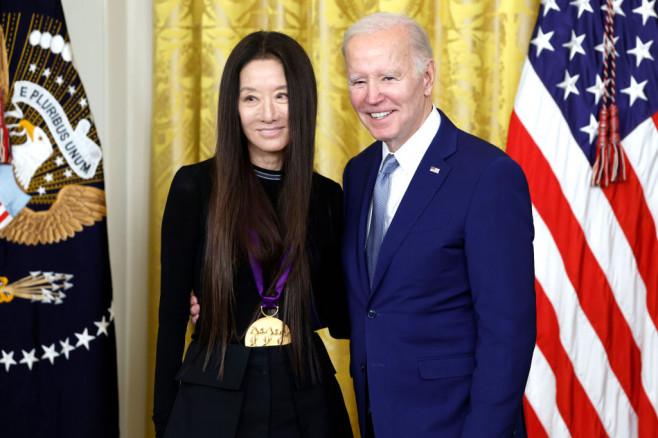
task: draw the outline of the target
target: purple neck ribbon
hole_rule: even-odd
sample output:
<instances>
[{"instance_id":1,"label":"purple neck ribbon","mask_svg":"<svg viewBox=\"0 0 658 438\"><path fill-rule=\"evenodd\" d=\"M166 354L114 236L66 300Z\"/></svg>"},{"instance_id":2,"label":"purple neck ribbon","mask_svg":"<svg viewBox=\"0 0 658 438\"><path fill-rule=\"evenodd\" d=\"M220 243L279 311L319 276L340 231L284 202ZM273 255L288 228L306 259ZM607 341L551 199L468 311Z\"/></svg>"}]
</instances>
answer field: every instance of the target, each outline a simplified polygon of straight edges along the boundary
<instances>
[{"instance_id":1,"label":"purple neck ribbon","mask_svg":"<svg viewBox=\"0 0 658 438\"><path fill-rule=\"evenodd\" d=\"M258 292L262 300L262 307L268 309L273 309L278 307L277 302L280 297L291 268L290 263L277 281L274 296L264 296L264 280L262 267L259 262L250 252L249 254L249 260ZM249 232L251 239L258 246L258 237L254 231L250 229ZM280 265L283 266L286 262L290 251L288 248Z\"/></svg>"}]
</instances>

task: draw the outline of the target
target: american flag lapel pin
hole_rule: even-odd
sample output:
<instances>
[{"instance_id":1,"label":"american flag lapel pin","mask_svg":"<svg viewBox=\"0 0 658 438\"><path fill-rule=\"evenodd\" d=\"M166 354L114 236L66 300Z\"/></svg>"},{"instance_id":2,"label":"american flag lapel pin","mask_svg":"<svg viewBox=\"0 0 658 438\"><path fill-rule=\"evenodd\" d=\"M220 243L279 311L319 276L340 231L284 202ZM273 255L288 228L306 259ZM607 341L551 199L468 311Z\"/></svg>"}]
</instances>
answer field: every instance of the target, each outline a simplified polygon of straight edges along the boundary
<instances>
[{"instance_id":1,"label":"american flag lapel pin","mask_svg":"<svg viewBox=\"0 0 658 438\"><path fill-rule=\"evenodd\" d=\"M440 172L440 168L434 167L436 166L431 166L430 168L430 172L437 174Z\"/></svg>"}]
</instances>

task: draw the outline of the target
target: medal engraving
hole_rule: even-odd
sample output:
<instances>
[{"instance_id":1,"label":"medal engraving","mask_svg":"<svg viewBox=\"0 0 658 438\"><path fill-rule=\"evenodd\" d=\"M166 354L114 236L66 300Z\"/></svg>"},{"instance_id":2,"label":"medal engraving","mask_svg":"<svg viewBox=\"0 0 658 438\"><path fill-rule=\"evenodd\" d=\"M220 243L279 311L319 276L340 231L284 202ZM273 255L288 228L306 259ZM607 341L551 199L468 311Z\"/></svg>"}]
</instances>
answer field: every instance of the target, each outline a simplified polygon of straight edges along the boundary
<instances>
[{"instance_id":1,"label":"medal engraving","mask_svg":"<svg viewBox=\"0 0 658 438\"><path fill-rule=\"evenodd\" d=\"M291 337L289 328L279 319L275 317L276 313L271 316L265 314L261 307L264 317L257 320L248 328L245 338L245 347L279 346L286 345L291 343Z\"/></svg>"}]
</instances>

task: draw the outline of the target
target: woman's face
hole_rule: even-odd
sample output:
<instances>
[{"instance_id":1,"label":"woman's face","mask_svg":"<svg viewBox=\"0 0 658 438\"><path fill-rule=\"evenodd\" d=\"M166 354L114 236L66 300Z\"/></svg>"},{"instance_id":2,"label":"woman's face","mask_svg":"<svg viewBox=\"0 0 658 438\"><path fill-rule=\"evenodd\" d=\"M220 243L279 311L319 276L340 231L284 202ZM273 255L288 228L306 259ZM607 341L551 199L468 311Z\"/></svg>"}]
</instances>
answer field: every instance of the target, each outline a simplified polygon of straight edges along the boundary
<instances>
[{"instance_id":1,"label":"woman's face","mask_svg":"<svg viewBox=\"0 0 658 438\"><path fill-rule=\"evenodd\" d=\"M266 59L262 60L254 60L245 65L240 74L240 83L238 108L242 129L247 139L250 158L254 165L267 169L278 170L282 169L285 149L289 142L288 105L288 90L283 67L280 61L275 59Z\"/></svg>"}]
</instances>

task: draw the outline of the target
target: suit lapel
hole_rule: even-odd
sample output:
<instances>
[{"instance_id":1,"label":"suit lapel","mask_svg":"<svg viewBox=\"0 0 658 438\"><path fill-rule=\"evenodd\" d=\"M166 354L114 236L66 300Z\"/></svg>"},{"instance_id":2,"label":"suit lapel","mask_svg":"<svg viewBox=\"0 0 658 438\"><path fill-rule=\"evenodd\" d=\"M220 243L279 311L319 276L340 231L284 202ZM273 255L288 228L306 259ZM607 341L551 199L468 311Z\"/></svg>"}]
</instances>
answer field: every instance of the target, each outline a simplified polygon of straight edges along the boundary
<instances>
[{"instance_id":1,"label":"suit lapel","mask_svg":"<svg viewBox=\"0 0 658 438\"><path fill-rule=\"evenodd\" d=\"M372 289L375 292L396 251L430 201L446 179L452 167L445 159L456 150L456 139L458 130L440 110L441 120L440 128L422 159L403 197L381 245L378 261ZM370 194L372 194L373 179L369 186ZM366 221L368 211L366 207Z\"/></svg>"},{"instance_id":2,"label":"suit lapel","mask_svg":"<svg viewBox=\"0 0 658 438\"><path fill-rule=\"evenodd\" d=\"M358 204L360 209L358 218L357 257L359 275L362 288L367 297L370 295L370 287L367 269L367 264L365 252L367 233L367 228L370 205L377 173L381 162L381 142L378 141L371 146L368 151L368 155L364 161L367 163L361 174L362 178L356 186L363 187Z\"/></svg>"}]
</instances>

